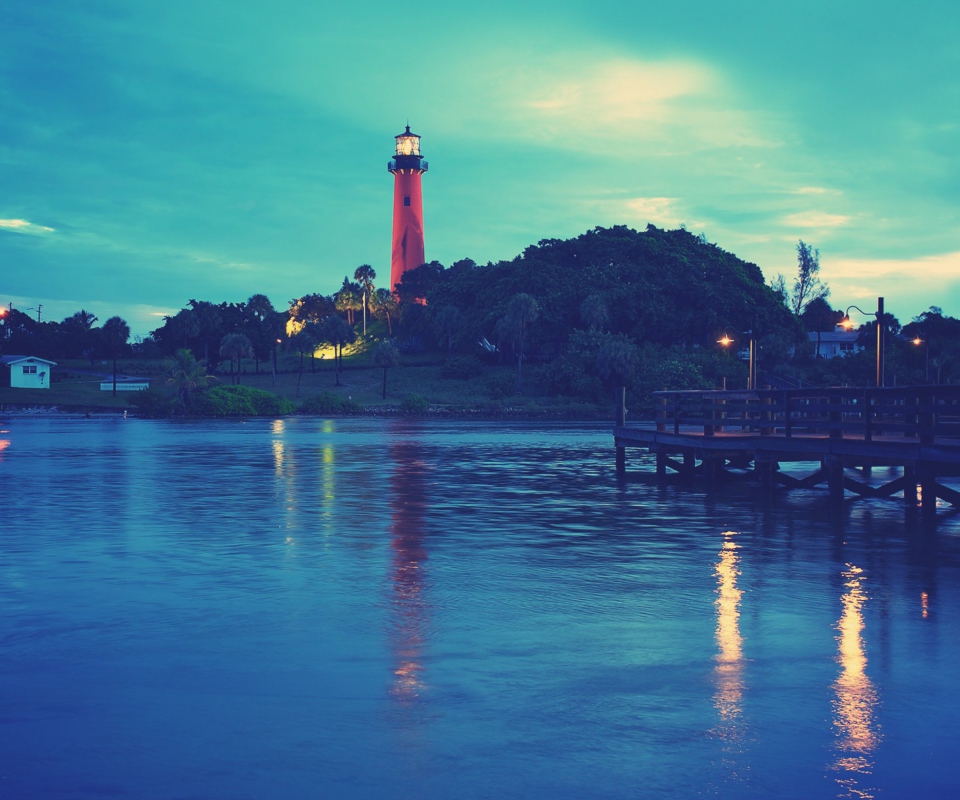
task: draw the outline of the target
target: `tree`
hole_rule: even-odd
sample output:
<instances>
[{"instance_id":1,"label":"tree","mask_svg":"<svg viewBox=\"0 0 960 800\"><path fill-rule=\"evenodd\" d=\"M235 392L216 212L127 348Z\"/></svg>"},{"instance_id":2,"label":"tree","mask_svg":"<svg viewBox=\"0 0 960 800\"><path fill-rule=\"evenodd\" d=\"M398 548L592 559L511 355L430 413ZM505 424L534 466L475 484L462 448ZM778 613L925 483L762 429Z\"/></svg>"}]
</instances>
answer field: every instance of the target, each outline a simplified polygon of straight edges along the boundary
<instances>
[{"instance_id":1,"label":"tree","mask_svg":"<svg viewBox=\"0 0 960 800\"><path fill-rule=\"evenodd\" d=\"M801 319L808 331L815 331L817 335L817 341L815 357L819 359L821 348L821 332L826 331L832 331L843 317L843 313L833 310L824 296L819 296L809 302L801 315Z\"/></svg>"},{"instance_id":2,"label":"tree","mask_svg":"<svg viewBox=\"0 0 960 800\"><path fill-rule=\"evenodd\" d=\"M188 302L196 324L197 334L204 348L204 361L209 367L210 344L220 339L222 319L220 309L215 305L207 301L198 301L191 298Z\"/></svg>"},{"instance_id":3,"label":"tree","mask_svg":"<svg viewBox=\"0 0 960 800\"><path fill-rule=\"evenodd\" d=\"M400 354L398 349L392 341L388 340L384 340L377 343L374 347L372 353L374 364L382 368L383 372L382 391L382 399L386 399L387 377L387 370L398 365L400 361Z\"/></svg>"},{"instance_id":4,"label":"tree","mask_svg":"<svg viewBox=\"0 0 960 800\"><path fill-rule=\"evenodd\" d=\"M335 348L336 374L336 385L340 386L340 372L342 368L342 350L344 345L355 341L355 334L353 330L341 316L332 315L322 322L322 332L323 340L332 344Z\"/></svg>"},{"instance_id":5,"label":"tree","mask_svg":"<svg viewBox=\"0 0 960 800\"><path fill-rule=\"evenodd\" d=\"M317 347L324 339L323 331L318 323L309 322L293 336L292 341L295 350L299 355L299 374L298 378L296 396L299 397L304 368L304 356L309 354L313 360Z\"/></svg>"},{"instance_id":6,"label":"tree","mask_svg":"<svg viewBox=\"0 0 960 800\"><path fill-rule=\"evenodd\" d=\"M334 302L336 310L345 314L348 325L354 325L354 312L362 308L361 297L361 287L356 283L351 282L345 275L342 287L334 296Z\"/></svg>"},{"instance_id":7,"label":"tree","mask_svg":"<svg viewBox=\"0 0 960 800\"><path fill-rule=\"evenodd\" d=\"M446 340L448 352L452 350L453 339L461 324L461 315L459 311L455 306L447 305L440 308L434 315L434 329L439 340Z\"/></svg>"},{"instance_id":8,"label":"tree","mask_svg":"<svg viewBox=\"0 0 960 800\"><path fill-rule=\"evenodd\" d=\"M819 250L813 248L800 240L797 245L798 269L791 300L791 307L794 315L800 316L807 305L817 298L827 298L830 289L820 281L818 273L820 268L819 257Z\"/></svg>"},{"instance_id":9,"label":"tree","mask_svg":"<svg viewBox=\"0 0 960 800\"><path fill-rule=\"evenodd\" d=\"M613 335L606 338L596 356L596 369L605 383L613 385L614 391L615 406L618 410L617 424L622 424L623 400L626 386L631 382L636 374L639 362L639 355L636 345L625 337Z\"/></svg>"},{"instance_id":10,"label":"tree","mask_svg":"<svg viewBox=\"0 0 960 800\"><path fill-rule=\"evenodd\" d=\"M609 326L610 322L610 314L602 295L595 293L586 297L580 305L580 317L584 324L593 329L603 330Z\"/></svg>"},{"instance_id":11,"label":"tree","mask_svg":"<svg viewBox=\"0 0 960 800\"><path fill-rule=\"evenodd\" d=\"M379 318L384 318L388 325L388 332L391 337L393 335L392 326L392 322L396 315L397 309L397 302L396 297L389 289L376 289L371 298L373 305L373 312Z\"/></svg>"},{"instance_id":12,"label":"tree","mask_svg":"<svg viewBox=\"0 0 960 800\"><path fill-rule=\"evenodd\" d=\"M513 296L508 303L506 314L501 321L500 328L501 334L513 345L517 360L517 369L516 390L519 395L522 389L522 363L525 356L525 350L527 337L530 326L536 321L539 315L539 305L534 297L525 293L520 293Z\"/></svg>"},{"instance_id":13,"label":"tree","mask_svg":"<svg viewBox=\"0 0 960 800\"><path fill-rule=\"evenodd\" d=\"M120 316L114 316L107 320L102 327L101 341L105 354L113 359L113 380L112 393L115 398L117 391L117 360L126 346L130 336L130 327Z\"/></svg>"},{"instance_id":14,"label":"tree","mask_svg":"<svg viewBox=\"0 0 960 800\"><path fill-rule=\"evenodd\" d=\"M363 317L363 335L366 336L367 331L366 327L367 315L369 304L369 300L375 288L373 282L376 277L376 271L369 265L365 264L358 267L354 273L354 280L359 283L363 293L362 297Z\"/></svg>"},{"instance_id":15,"label":"tree","mask_svg":"<svg viewBox=\"0 0 960 800\"><path fill-rule=\"evenodd\" d=\"M250 340L245 334L237 333L231 333L222 338L220 348L220 353L221 357L230 358L231 382L239 385L240 381L240 360L244 357L251 357L253 354L253 348ZM235 359L237 362L237 374L235 382L234 380L233 363Z\"/></svg>"},{"instance_id":16,"label":"tree","mask_svg":"<svg viewBox=\"0 0 960 800\"><path fill-rule=\"evenodd\" d=\"M177 396L177 407L188 412L192 404L192 396L195 391L202 390L217 379L207 373L207 364L202 360L198 361L190 350L185 348L177 349L172 358L167 359L164 366L167 373L166 383L175 388Z\"/></svg>"},{"instance_id":17,"label":"tree","mask_svg":"<svg viewBox=\"0 0 960 800\"><path fill-rule=\"evenodd\" d=\"M401 280L393 289L396 293L401 304L406 304L420 302L427 298L430 291L441 279L444 269L443 265L435 260L418 266L403 273Z\"/></svg>"},{"instance_id":18,"label":"tree","mask_svg":"<svg viewBox=\"0 0 960 800\"><path fill-rule=\"evenodd\" d=\"M252 346L253 356L255 360L255 372L259 374L259 365L261 361L269 360L276 337L281 335L278 329L283 327L282 323L278 327L277 322L278 314L267 296L262 294L254 294L247 300L246 311L249 321L246 330Z\"/></svg>"}]
</instances>

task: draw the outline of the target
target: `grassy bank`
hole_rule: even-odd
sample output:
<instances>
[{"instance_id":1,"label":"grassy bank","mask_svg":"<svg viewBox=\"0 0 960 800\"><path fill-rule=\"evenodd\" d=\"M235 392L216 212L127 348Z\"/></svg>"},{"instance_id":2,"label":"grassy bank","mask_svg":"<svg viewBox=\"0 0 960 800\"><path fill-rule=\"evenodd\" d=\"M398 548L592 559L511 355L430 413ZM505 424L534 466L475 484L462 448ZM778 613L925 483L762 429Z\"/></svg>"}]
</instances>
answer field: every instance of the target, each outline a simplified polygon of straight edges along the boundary
<instances>
[{"instance_id":1,"label":"grassy bank","mask_svg":"<svg viewBox=\"0 0 960 800\"><path fill-rule=\"evenodd\" d=\"M539 394L532 380L521 395L514 395L515 372L509 367L486 365L474 376L464 379L441 378L441 359L422 359L421 363L403 365L387 370L387 399L382 398L382 369L349 362L340 374L338 387L336 373L329 362L317 360L313 372L308 359L301 379L296 358L286 357L280 361L281 371L274 377L267 364L267 371L241 373L240 380L242 384L274 393L290 400L298 407L307 399L328 392L358 405L363 413L393 413L413 396L421 397L434 413L463 413L497 416L503 414L607 419L612 417L612 409ZM117 411L133 408L129 393L100 391L100 379L93 376L75 373L70 369L90 369L88 362L70 362L58 366L53 384L46 390L0 388L0 408L55 406L63 410L86 410ZM155 386L163 383L161 362L130 361L119 364L120 373L148 377ZM220 373L217 378L224 384L230 385L230 375Z\"/></svg>"}]
</instances>

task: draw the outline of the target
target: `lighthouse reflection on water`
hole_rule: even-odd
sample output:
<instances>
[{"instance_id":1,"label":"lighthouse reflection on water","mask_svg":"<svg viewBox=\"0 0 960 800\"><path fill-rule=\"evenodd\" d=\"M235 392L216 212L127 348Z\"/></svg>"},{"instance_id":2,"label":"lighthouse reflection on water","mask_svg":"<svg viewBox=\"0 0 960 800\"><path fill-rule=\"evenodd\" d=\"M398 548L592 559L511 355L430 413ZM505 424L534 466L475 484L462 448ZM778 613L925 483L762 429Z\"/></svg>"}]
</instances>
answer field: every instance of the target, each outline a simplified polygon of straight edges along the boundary
<instances>
[{"instance_id":1,"label":"lighthouse reflection on water","mask_svg":"<svg viewBox=\"0 0 960 800\"><path fill-rule=\"evenodd\" d=\"M415 437L407 435L403 429L412 423L397 419L389 448L393 471L390 481L390 528L392 555L391 591L392 621L390 647L394 664L394 679L391 690L392 696L403 704L417 701L424 688L423 650L429 622L424 593L426 551L423 530L426 502L427 465L421 456Z\"/></svg>"}]
</instances>

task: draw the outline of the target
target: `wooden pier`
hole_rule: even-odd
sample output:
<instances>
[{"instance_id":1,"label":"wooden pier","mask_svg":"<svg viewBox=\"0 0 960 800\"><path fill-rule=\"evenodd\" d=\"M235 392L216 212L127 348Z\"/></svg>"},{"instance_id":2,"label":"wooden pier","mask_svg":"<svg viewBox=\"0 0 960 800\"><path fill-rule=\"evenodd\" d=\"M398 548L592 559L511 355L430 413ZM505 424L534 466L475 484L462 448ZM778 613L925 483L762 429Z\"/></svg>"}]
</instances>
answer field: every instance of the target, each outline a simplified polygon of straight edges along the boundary
<instances>
[{"instance_id":1,"label":"wooden pier","mask_svg":"<svg viewBox=\"0 0 960 800\"><path fill-rule=\"evenodd\" d=\"M626 425L620 420L614 430L618 474L626 470L626 447L644 448L655 454L657 475L665 476L670 469L686 479L718 480L731 470L744 471L766 489L827 486L831 499L840 502L848 491L862 497L891 497L902 494L903 501L934 514L937 498L960 508L960 492L942 483L943 478L960 476L960 386L914 386L897 388L849 388L737 391L667 391L655 393L657 408L655 423ZM870 479L873 466L899 467L897 477L878 486ZM806 465L810 472L802 478L783 472L780 464Z\"/></svg>"}]
</instances>

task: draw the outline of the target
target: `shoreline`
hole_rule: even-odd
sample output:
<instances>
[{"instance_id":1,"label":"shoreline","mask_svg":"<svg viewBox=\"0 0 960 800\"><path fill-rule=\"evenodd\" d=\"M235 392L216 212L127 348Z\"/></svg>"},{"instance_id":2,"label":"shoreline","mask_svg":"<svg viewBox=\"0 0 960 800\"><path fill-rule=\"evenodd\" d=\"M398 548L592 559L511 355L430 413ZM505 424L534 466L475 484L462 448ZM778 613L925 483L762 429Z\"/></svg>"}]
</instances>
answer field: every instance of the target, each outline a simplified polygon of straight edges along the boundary
<instances>
[{"instance_id":1,"label":"shoreline","mask_svg":"<svg viewBox=\"0 0 960 800\"><path fill-rule=\"evenodd\" d=\"M196 415L185 417L152 417L140 414L134 409L33 404L24 406L0 407L0 418L38 418L49 417L83 419L114 417L118 416L133 419L243 419L293 417L336 418L359 417L494 420L508 419L523 420L550 420L580 422L598 422L609 421L613 424L612 413L578 411L574 413L566 410L541 407L529 408L505 406L497 409L485 408L449 408L441 406L430 406L423 412L405 411L398 405L371 406L349 413L310 414L297 412L285 415L240 415L236 416Z\"/></svg>"}]
</instances>

